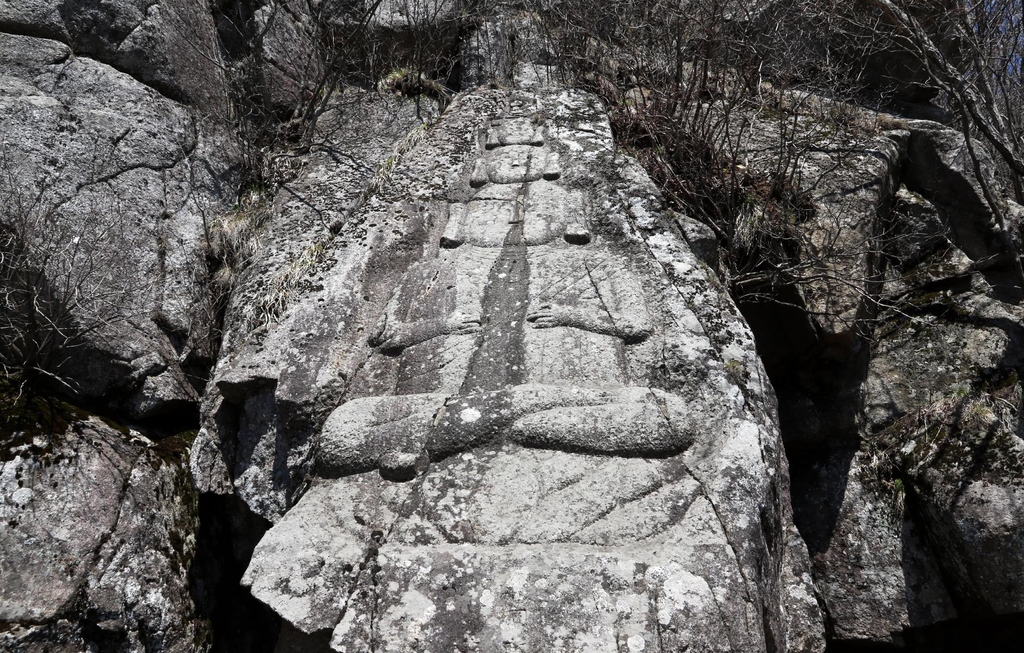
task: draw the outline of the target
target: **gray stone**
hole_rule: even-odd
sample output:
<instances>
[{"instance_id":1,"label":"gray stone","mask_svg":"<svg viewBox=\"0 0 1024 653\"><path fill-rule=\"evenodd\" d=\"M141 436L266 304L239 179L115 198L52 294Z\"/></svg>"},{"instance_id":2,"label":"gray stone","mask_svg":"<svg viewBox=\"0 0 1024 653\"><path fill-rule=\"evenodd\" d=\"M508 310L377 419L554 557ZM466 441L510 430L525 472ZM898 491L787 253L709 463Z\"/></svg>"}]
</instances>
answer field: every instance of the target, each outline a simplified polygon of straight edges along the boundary
<instances>
[{"instance_id":1,"label":"gray stone","mask_svg":"<svg viewBox=\"0 0 1024 653\"><path fill-rule=\"evenodd\" d=\"M268 334L303 334L313 319L337 319L326 346L293 335L278 374L218 381L226 400L281 406L300 378L324 387L317 400L340 404L313 434L311 487L258 544L243 582L296 629L317 638L329 630L334 651L373 645L384 650L521 649L616 650L654 646L718 650L821 649L820 623L802 546L789 540L786 478L771 394L742 319L662 209L657 192L635 162L615 152L608 120L595 97L554 88L532 92L484 91L460 96L330 240L316 283ZM253 487L280 482L264 475Z\"/></svg>"},{"instance_id":2,"label":"gray stone","mask_svg":"<svg viewBox=\"0 0 1024 653\"><path fill-rule=\"evenodd\" d=\"M944 245L949 246L949 230L935 206L921 195L908 190L905 186L901 186L896 195L892 209L894 216L892 237L887 239L887 247L902 268L907 269L914 267Z\"/></svg>"},{"instance_id":3,"label":"gray stone","mask_svg":"<svg viewBox=\"0 0 1024 653\"><path fill-rule=\"evenodd\" d=\"M56 0L0 0L0 30L54 39L71 46L77 54L91 57L117 68L174 99L196 107L215 116L225 116L227 111L227 87L212 15L206 2L199 0L116 0L112 2L97 0L78 0L71 2Z\"/></svg>"},{"instance_id":4,"label":"gray stone","mask_svg":"<svg viewBox=\"0 0 1024 653\"><path fill-rule=\"evenodd\" d=\"M788 447L802 448L854 443L861 437L860 374L869 345L862 337L871 331L887 260L878 255L887 234L895 233L891 222L893 198L899 186L909 133L905 130L877 131L875 116L857 108L803 92L788 92L780 97L791 116L786 137L800 154L793 162L792 187L785 188L789 203L765 198L763 186L750 188L750 200L737 220L733 244L745 262L746 268L729 279L740 306L758 337L758 350L778 392L784 436ZM743 174L754 180L774 174L780 131L779 122L744 114L753 121L743 152Z\"/></svg>"},{"instance_id":5,"label":"gray stone","mask_svg":"<svg viewBox=\"0 0 1024 653\"><path fill-rule=\"evenodd\" d=\"M461 73L460 84L463 90L468 90L489 83L508 83L513 77L514 62L511 51L513 46L512 35L513 31L508 23L502 19L486 21L469 35L461 45L460 59Z\"/></svg>"},{"instance_id":6,"label":"gray stone","mask_svg":"<svg viewBox=\"0 0 1024 653\"><path fill-rule=\"evenodd\" d=\"M0 31L11 32L23 31L34 35L47 37L67 42L68 35L59 11L60 3L50 0L0 0Z\"/></svg>"},{"instance_id":7,"label":"gray stone","mask_svg":"<svg viewBox=\"0 0 1024 653\"><path fill-rule=\"evenodd\" d=\"M840 450L819 456L812 465L804 465L794 483L798 490L794 499L794 511L811 550L815 581L827 608L835 640L903 644L903 629L929 625L957 617L957 612L942 581L937 563L910 516L905 514L905 488L902 481L883 480L884 475L890 472L887 461L874 460L862 453Z\"/></svg>"},{"instance_id":8,"label":"gray stone","mask_svg":"<svg viewBox=\"0 0 1024 653\"><path fill-rule=\"evenodd\" d=\"M815 144L803 153L796 181L813 201L815 213L782 235L801 243L792 281L800 291L775 296L797 307L787 312L744 305L779 393L784 432L793 463L795 520L810 549L814 580L828 614L833 640L854 645L909 645L923 628L951 620L1015 612L1020 581L1019 538L1008 535L1020 525L1018 487L1019 439L1008 435L1015 430L1016 382L1024 316L1017 305L1002 300L1007 284L1006 240L984 200L962 135L939 124L862 113L851 127L836 130L811 112L796 119L795 143ZM779 135L770 125L757 125L748 144L746 165L756 172L772 161L769 141ZM790 99L800 106L827 110L831 104L801 95ZM738 238L759 225L756 220L738 225ZM799 317L802 305L815 324L810 330ZM982 159L983 174L992 175L992 162ZM1015 224L1015 206L1009 204L1009 224Z\"/></svg>"},{"instance_id":9,"label":"gray stone","mask_svg":"<svg viewBox=\"0 0 1024 653\"><path fill-rule=\"evenodd\" d=\"M382 0L378 2L366 3L374 8L370 22L380 27L393 29L397 31L411 30L417 31L435 27L443 22L454 19L458 10L458 3L454 0L424 0L420 2L409 2L405 0Z\"/></svg>"},{"instance_id":10,"label":"gray stone","mask_svg":"<svg viewBox=\"0 0 1024 653\"><path fill-rule=\"evenodd\" d=\"M966 292L955 292L956 287L937 290L922 289L907 295L899 311L886 314L869 366L863 394L868 428L877 431L909 413L920 410L951 394L969 392L982 378L1003 378L1024 362L1021 356L1024 346L1024 313L1017 307L997 301L984 292L990 289L978 273L961 277L961 284L967 283Z\"/></svg>"},{"instance_id":11,"label":"gray stone","mask_svg":"<svg viewBox=\"0 0 1024 653\"><path fill-rule=\"evenodd\" d=\"M435 91L454 79L453 73L458 62L459 44L463 22L474 8L454 0L374 0L370 1L324 0L323 15L344 41L346 50L355 70L371 83L386 81L407 81L423 89L432 85Z\"/></svg>"},{"instance_id":12,"label":"gray stone","mask_svg":"<svg viewBox=\"0 0 1024 653\"><path fill-rule=\"evenodd\" d=\"M280 0L266 3L254 13L255 27L262 36L259 42L261 49L259 55L263 73L262 84L271 108L280 115L287 116L303 102L309 100L319 79L324 72L317 46L318 33L315 21L309 10L309 4L302 0Z\"/></svg>"},{"instance_id":13,"label":"gray stone","mask_svg":"<svg viewBox=\"0 0 1024 653\"><path fill-rule=\"evenodd\" d=\"M717 272L720 268L719 243L715 233L710 227L688 216L677 214L677 220L689 247L698 258L703 261L713 270Z\"/></svg>"},{"instance_id":14,"label":"gray stone","mask_svg":"<svg viewBox=\"0 0 1024 653\"><path fill-rule=\"evenodd\" d=\"M7 626L0 636L0 648L17 651L88 650L100 644L112 651L173 651L182 653L205 650L206 628L196 615L189 592L188 572L194 552L198 518L196 500L183 456L186 445L175 438L155 446L131 439L95 418L74 419L65 432L21 431L5 445L0 465L0 490L5 498L0 507L0 617Z\"/></svg>"},{"instance_id":15,"label":"gray stone","mask_svg":"<svg viewBox=\"0 0 1024 653\"><path fill-rule=\"evenodd\" d=\"M1022 451L1015 406L1020 392L1017 380L1024 329L1024 315L1019 307L998 301L978 272L947 281L945 290L907 294L905 303L890 315L871 361L865 397L870 425L879 431L874 449L887 452L888 464L897 469L912 501L913 518L935 555L958 611L963 617L1019 612L1022 581L1020 526L1022 519L1020 481Z\"/></svg>"},{"instance_id":16,"label":"gray stone","mask_svg":"<svg viewBox=\"0 0 1024 653\"><path fill-rule=\"evenodd\" d=\"M979 401L969 402L954 410L956 421L948 431L943 429L933 435L919 434L906 448L914 447L909 456L908 473L921 500L923 529L935 548L964 614L975 616L1011 614L1024 611L1024 564L1024 544L1019 536L1024 519L1024 489L1021 485L1024 446L1019 436L1006 428L1006 409L997 397L982 397Z\"/></svg>"},{"instance_id":17,"label":"gray stone","mask_svg":"<svg viewBox=\"0 0 1024 653\"><path fill-rule=\"evenodd\" d=\"M137 450L102 423L89 422L81 433L70 430L57 436L60 440L55 448L50 435L29 436L24 444L14 446L5 457L2 474L4 488L3 573L1 618L8 622L40 622L54 619L71 603L91 570L96 552L117 523L124 489L138 454Z\"/></svg>"},{"instance_id":18,"label":"gray stone","mask_svg":"<svg viewBox=\"0 0 1024 653\"><path fill-rule=\"evenodd\" d=\"M789 139L798 153L791 176L793 187L784 190L793 193L792 204L803 201L808 209L801 214L798 206L790 206L791 214L771 214L780 208L762 205L765 200L753 192L752 203L738 220L734 239L739 248L780 248L780 241L788 237L799 251L796 256L750 249L755 256L770 255L784 269L790 266L789 278L780 275L777 284L791 283L799 288L801 299L823 333L852 338L860 326L857 321L876 312L871 300L881 269L876 254L880 220L889 215L906 154L908 132L896 130L881 133L863 128L874 116L854 107L804 92L789 91L781 100L794 117L783 136L778 123L755 115L735 119L755 121L741 153L747 174L772 174L777 163L777 145L780 138ZM840 122L839 115L849 115L849 121ZM778 221L786 221L791 227L779 227Z\"/></svg>"},{"instance_id":19,"label":"gray stone","mask_svg":"<svg viewBox=\"0 0 1024 653\"><path fill-rule=\"evenodd\" d=\"M324 319L324 315L343 315L341 307L321 301L326 283L325 266L350 246L358 246L359 232L336 240L332 229L346 224L365 200L367 185L388 183L388 170L401 156L401 151L423 133L420 115L428 109L427 103L348 88L318 123L316 138L323 146L305 158L277 195L260 238L262 246L252 263L237 282L227 312L221 351L212 392L205 397L205 420L191 464L200 489L219 493L237 491L254 511L276 521L308 472L310 424L322 421L334 406L343 377L324 365L338 358L337 341L351 325L353 337L366 338L352 318ZM332 291L345 292L344 280Z\"/></svg>"},{"instance_id":20,"label":"gray stone","mask_svg":"<svg viewBox=\"0 0 1024 653\"><path fill-rule=\"evenodd\" d=\"M85 346L75 349L59 371L82 396L128 402L132 417L147 417L197 403L197 395L180 364L201 362L213 315L202 282L201 247L215 217L233 197L231 174L235 149L234 140L215 124L199 121L188 110L124 74L88 58L72 56L69 48L54 41L0 34L0 128L7 135L0 162L4 170L4 191L14 198L3 209L3 223L37 229L39 256L50 255L46 270L55 288L78 287L83 295L73 304L73 315L88 332Z\"/></svg>"},{"instance_id":21,"label":"gray stone","mask_svg":"<svg viewBox=\"0 0 1024 653\"><path fill-rule=\"evenodd\" d=\"M919 194L932 203L949 229L951 242L966 254L979 269L1006 268L1009 261L1006 235L1002 232L977 180L964 136L958 131L927 121L905 121L911 132L907 152L908 161L904 181L908 189ZM979 157L982 172L992 185L995 176L995 166L980 143L973 148ZM990 275L990 281L995 285L1000 285L1000 278Z\"/></svg>"}]
</instances>

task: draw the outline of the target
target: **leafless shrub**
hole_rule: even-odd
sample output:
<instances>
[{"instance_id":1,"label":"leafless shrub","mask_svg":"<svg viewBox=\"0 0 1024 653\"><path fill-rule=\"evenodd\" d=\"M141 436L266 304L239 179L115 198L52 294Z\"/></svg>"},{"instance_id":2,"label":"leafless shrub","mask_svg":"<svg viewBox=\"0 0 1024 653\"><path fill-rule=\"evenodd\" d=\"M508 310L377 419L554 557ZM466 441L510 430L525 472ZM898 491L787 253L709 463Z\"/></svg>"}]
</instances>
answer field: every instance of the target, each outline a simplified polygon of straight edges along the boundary
<instances>
[{"instance_id":1,"label":"leafless shrub","mask_svg":"<svg viewBox=\"0 0 1024 653\"><path fill-rule=\"evenodd\" d=\"M8 158L7 151L0 151L0 370L8 385L21 390L51 387L74 392L74 382L61 371L74 350L90 339L98 339L128 327L138 318L148 317L149 288L137 254L146 244L137 226L130 221L127 210L115 196L77 192L68 196L60 183L60 172L28 179Z\"/></svg>"},{"instance_id":2,"label":"leafless shrub","mask_svg":"<svg viewBox=\"0 0 1024 653\"><path fill-rule=\"evenodd\" d=\"M1013 239L1002 192L1011 192L1018 201L1024 200L1024 143L1021 139L1021 130L1024 125L1024 78L1021 74L1021 56L1024 51L1024 6L1009 0L982 2L951 0L933 4L912 0L864 0L864 4L885 19L873 23L880 38L916 58L928 82L939 91L964 135L978 185L1002 233L1020 289L1024 289L1024 270L1020 262L1020 253ZM1000 164L1004 188L997 188L984 169L980 148L985 148ZM864 13L849 18L850 29L864 28Z\"/></svg>"},{"instance_id":3,"label":"leafless shrub","mask_svg":"<svg viewBox=\"0 0 1024 653\"><path fill-rule=\"evenodd\" d=\"M601 96L609 107L615 139L640 161L673 206L712 227L724 252L725 273L735 295L756 292L770 296L773 288L822 279L824 259L846 255L836 249L810 247L811 234L802 225L818 213L811 194L819 180L805 178L803 161L809 152L834 146L836 166L841 165L849 134L874 130L872 126L858 124L859 115L842 101L823 101L822 92L839 100L857 92L857 82L838 59L830 58L830 23L819 21L820 4L793 0L772 3L729 0L693 0L676 4L659 0L621 0L598 4L581 1L535 0L529 4L553 46L566 82L585 86ZM794 27L818 20L816 40L794 38ZM816 274L808 274L811 256L817 258Z\"/></svg>"}]
</instances>

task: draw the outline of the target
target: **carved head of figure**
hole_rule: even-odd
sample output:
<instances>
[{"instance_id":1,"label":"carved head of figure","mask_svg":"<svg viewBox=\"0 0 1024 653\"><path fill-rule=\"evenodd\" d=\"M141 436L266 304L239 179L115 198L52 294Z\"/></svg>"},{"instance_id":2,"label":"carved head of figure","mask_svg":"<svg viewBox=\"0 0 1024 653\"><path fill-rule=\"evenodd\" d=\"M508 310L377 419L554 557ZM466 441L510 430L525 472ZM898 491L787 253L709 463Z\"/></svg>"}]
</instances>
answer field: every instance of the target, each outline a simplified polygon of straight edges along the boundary
<instances>
[{"instance_id":1,"label":"carved head of figure","mask_svg":"<svg viewBox=\"0 0 1024 653\"><path fill-rule=\"evenodd\" d=\"M560 176L560 168L557 155L546 147L545 128L543 122L530 118L509 118L492 121L485 131L483 152L475 163L470 181L472 188L481 188L489 184L508 185L517 185L542 179L554 180Z\"/></svg>"}]
</instances>

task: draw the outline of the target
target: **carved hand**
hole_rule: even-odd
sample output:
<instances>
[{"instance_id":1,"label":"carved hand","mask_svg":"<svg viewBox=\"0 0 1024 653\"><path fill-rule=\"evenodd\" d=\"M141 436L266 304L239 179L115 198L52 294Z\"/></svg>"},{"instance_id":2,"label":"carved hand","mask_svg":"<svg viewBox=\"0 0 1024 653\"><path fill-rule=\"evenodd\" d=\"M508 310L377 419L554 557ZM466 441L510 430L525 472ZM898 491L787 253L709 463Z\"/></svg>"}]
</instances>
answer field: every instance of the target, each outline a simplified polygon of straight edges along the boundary
<instances>
[{"instance_id":1,"label":"carved hand","mask_svg":"<svg viewBox=\"0 0 1024 653\"><path fill-rule=\"evenodd\" d=\"M445 326L445 333L449 335L466 335L476 333L482 330L480 317L472 318L460 312L455 312L449 316Z\"/></svg>"},{"instance_id":2,"label":"carved hand","mask_svg":"<svg viewBox=\"0 0 1024 653\"><path fill-rule=\"evenodd\" d=\"M572 327L596 333L618 337L629 343L641 342L650 336L651 330L649 325L635 323L634 321L623 318L616 322L611 321L611 316L599 315L581 311L575 308L548 304L541 304L537 309L528 313L526 319L535 328Z\"/></svg>"},{"instance_id":3,"label":"carved hand","mask_svg":"<svg viewBox=\"0 0 1024 653\"><path fill-rule=\"evenodd\" d=\"M526 321L532 324L533 328L549 328L561 326L568 326L570 322L568 312L564 309L560 307L554 307L550 304L541 304L537 309L527 314Z\"/></svg>"},{"instance_id":4,"label":"carved hand","mask_svg":"<svg viewBox=\"0 0 1024 653\"><path fill-rule=\"evenodd\" d=\"M392 334L388 330L389 322L386 315L383 315L373 329L368 338L368 343L373 347L381 346L391 339Z\"/></svg>"},{"instance_id":5,"label":"carved hand","mask_svg":"<svg viewBox=\"0 0 1024 653\"><path fill-rule=\"evenodd\" d=\"M407 347L418 344L435 337L448 333L448 324L439 319L430 319L407 323L397 323L391 320L387 321L382 329L379 325L377 331L370 340L370 345L379 347L386 352L397 352Z\"/></svg>"}]
</instances>

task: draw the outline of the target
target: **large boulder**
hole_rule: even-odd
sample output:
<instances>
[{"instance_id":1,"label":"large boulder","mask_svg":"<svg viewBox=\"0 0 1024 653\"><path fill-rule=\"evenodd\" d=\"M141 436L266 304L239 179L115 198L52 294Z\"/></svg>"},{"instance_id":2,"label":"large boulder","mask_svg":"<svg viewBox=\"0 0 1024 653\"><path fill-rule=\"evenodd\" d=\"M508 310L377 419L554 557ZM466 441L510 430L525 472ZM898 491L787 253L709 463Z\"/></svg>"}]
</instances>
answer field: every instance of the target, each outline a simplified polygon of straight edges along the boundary
<instances>
[{"instance_id":1,"label":"large boulder","mask_svg":"<svg viewBox=\"0 0 1024 653\"><path fill-rule=\"evenodd\" d=\"M326 80L322 56L338 56L325 51L330 38L322 30L331 11L308 0L271 0L264 2L237 2L230 0L217 0L213 4L213 19L228 68L228 78L233 87L236 112L256 121L291 118L299 107L320 99L316 95L317 84ZM348 47L340 43L339 48Z\"/></svg>"},{"instance_id":2,"label":"large boulder","mask_svg":"<svg viewBox=\"0 0 1024 653\"><path fill-rule=\"evenodd\" d=\"M745 164L743 188L748 198L737 220L732 245L739 268L730 278L739 305L757 335L758 349L779 397L784 437L789 451L854 443L860 438L859 396L867 334L878 309L876 298L887 262L879 250L894 231L889 222L903 170L909 134L905 129L879 129L875 114L808 93L795 91L783 93L779 99L788 120L769 120L757 113L740 113L732 119L751 124L740 155ZM783 178L777 180L779 162L777 143L787 140L795 153Z\"/></svg>"},{"instance_id":3,"label":"large boulder","mask_svg":"<svg viewBox=\"0 0 1024 653\"><path fill-rule=\"evenodd\" d=\"M184 410L195 416L204 373L212 364L211 332L215 317L203 281L206 267L203 252L218 215L234 197L232 174L235 147L229 134L125 74L85 57L74 57L70 48L56 41L4 34L0 36L0 127L6 135L0 162L3 172L0 183L5 199L0 221L26 250L25 262L41 271L35 290L54 298L53 308L45 310L65 335L75 333L70 349L58 353L45 372L55 373L78 395L111 403L135 419ZM40 343L48 336L45 325L21 334ZM25 311L39 310L27 303Z\"/></svg>"},{"instance_id":4,"label":"large boulder","mask_svg":"<svg viewBox=\"0 0 1024 653\"><path fill-rule=\"evenodd\" d=\"M805 451L793 457L795 518L811 552L815 579L828 610L836 641L923 646L922 650L949 650L935 625L956 620L952 630L969 628L998 642L1012 638L1013 625L980 621L1008 615L1019 619L1021 522L1019 475L1022 450L1018 430L1020 349L1024 331L1024 316L1019 307L999 301L981 273L971 271L968 257L950 244L886 283L893 290L879 299L883 307L864 361L864 374L856 393L860 442L836 449Z\"/></svg>"},{"instance_id":5,"label":"large boulder","mask_svg":"<svg viewBox=\"0 0 1024 653\"><path fill-rule=\"evenodd\" d=\"M322 15L327 17L327 30L341 47L337 54L352 73L364 75L364 81L372 84L383 78L399 73L411 73L413 78L422 77L445 84L456 81L460 33L475 7L453 0L422 0L415 2L399 0L324 0Z\"/></svg>"},{"instance_id":6,"label":"large boulder","mask_svg":"<svg viewBox=\"0 0 1024 653\"><path fill-rule=\"evenodd\" d=\"M988 274L990 282L1009 284L1014 282L1002 280L998 275L1000 267L1005 271L1009 262L1008 237L1001 229L975 174L974 163L964 135L960 132L929 121L915 120L902 123L910 132L904 181L907 188L930 201L950 231L950 240L980 268L993 271ZM995 178L995 166L982 145L978 142L973 148L979 159L977 164L990 185Z\"/></svg>"},{"instance_id":7,"label":"large boulder","mask_svg":"<svg viewBox=\"0 0 1024 653\"><path fill-rule=\"evenodd\" d=\"M71 2L56 0L0 0L0 31L49 38L65 43L79 55L89 56L128 74L173 99L199 108L213 115L222 116L227 113L227 86L212 14L205 0L114 0L78 0Z\"/></svg>"},{"instance_id":8,"label":"large boulder","mask_svg":"<svg viewBox=\"0 0 1024 653\"><path fill-rule=\"evenodd\" d=\"M871 362L866 397L871 422L879 431L871 440L872 450L884 453L892 473L908 491L907 506L932 546L959 613L970 618L1024 612L1021 600L1024 575L1019 534L1024 517L1020 483L1024 450L1019 432L1021 349L1024 344L1024 312L1020 307L1000 302L979 273L972 273L939 287L908 294L901 310L890 313Z\"/></svg>"},{"instance_id":9,"label":"large boulder","mask_svg":"<svg viewBox=\"0 0 1024 653\"><path fill-rule=\"evenodd\" d=\"M904 630L956 618L957 614L931 549L923 540L920 529L905 509L905 486L889 476L891 470L882 462L866 453L846 449L795 455L793 465L794 508L798 525L811 553L815 582L827 607L834 638L840 641L863 641L899 645L904 644Z\"/></svg>"},{"instance_id":10,"label":"large boulder","mask_svg":"<svg viewBox=\"0 0 1024 653\"><path fill-rule=\"evenodd\" d=\"M0 457L0 520L0 619L6 624L0 640L2 650L33 652L97 650L127 652L139 650L188 653L205 650L209 627L197 616L189 591L189 574L198 526L197 497L189 477L185 441L175 437L155 445L99 420L51 403L40 401L24 406L5 405L4 442ZM11 429L20 411L36 419Z\"/></svg>"},{"instance_id":11,"label":"large boulder","mask_svg":"<svg viewBox=\"0 0 1024 653\"><path fill-rule=\"evenodd\" d=\"M1024 316L1014 298L1007 237L985 201L963 135L935 123L860 112L861 143L876 143L869 148L824 148L810 153L801 168L802 182L817 212L799 226L801 263L825 282L801 282L798 302L815 322L816 349L778 351L780 315L799 325L797 318L781 310L754 312L746 305L779 396L783 430L793 466L795 520L810 549L814 576L828 615L833 641L854 645L942 647L945 621L1005 639L1007 626L986 619L1019 618L1019 538L1008 534L1020 529L1017 417ZM842 324L856 326L847 342L837 338ZM991 161L981 159L982 174L992 175Z\"/></svg>"},{"instance_id":12,"label":"large boulder","mask_svg":"<svg viewBox=\"0 0 1024 653\"><path fill-rule=\"evenodd\" d=\"M243 411L233 422L240 433L261 419L260 406L287 405L287 396L326 409L330 417L310 426L309 467L293 503L263 505L262 494L247 500L277 521L257 547L243 582L288 622L278 646L304 649L469 650L639 650L656 646L719 650L821 650L823 639L805 551L790 525L787 474L771 394L747 328L732 303L689 249L646 174L615 149L607 116L596 97L566 89L482 91L460 96L437 123L406 144L348 218L319 243L317 263L304 268L303 292L265 336L263 375L218 373L218 389ZM287 480L291 444L278 428L263 453L273 464L258 482L273 489ZM257 450L237 448L232 453L243 472Z\"/></svg>"},{"instance_id":13,"label":"large boulder","mask_svg":"<svg viewBox=\"0 0 1024 653\"><path fill-rule=\"evenodd\" d=\"M320 36L314 15L309 9L309 3L301 0L285 0L281 2L269 2L255 13L256 28L262 33L260 59L263 71L263 82L267 101L276 112L285 113L311 98L324 72L317 41Z\"/></svg>"}]
</instances>

